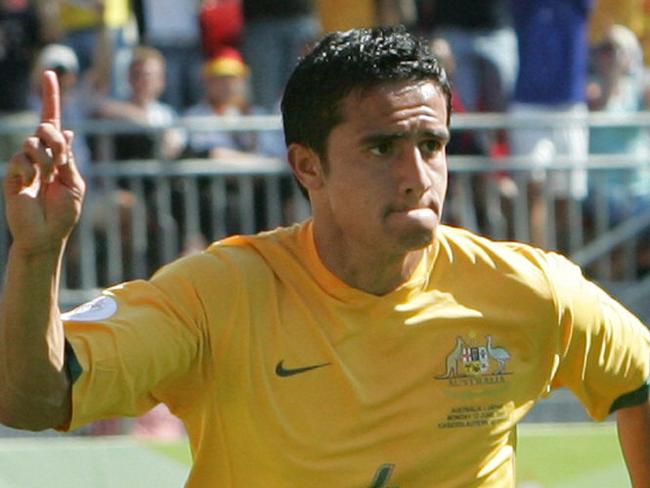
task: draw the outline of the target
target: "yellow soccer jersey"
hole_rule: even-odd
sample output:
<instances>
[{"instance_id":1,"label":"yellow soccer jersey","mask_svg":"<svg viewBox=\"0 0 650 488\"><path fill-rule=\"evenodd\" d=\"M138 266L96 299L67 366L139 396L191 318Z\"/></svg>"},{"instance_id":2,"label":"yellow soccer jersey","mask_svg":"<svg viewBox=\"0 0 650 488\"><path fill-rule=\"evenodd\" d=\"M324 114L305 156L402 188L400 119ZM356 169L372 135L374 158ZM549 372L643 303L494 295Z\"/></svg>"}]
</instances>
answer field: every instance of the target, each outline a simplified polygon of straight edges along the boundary
<instances>
[{"instance_id":1,"label":"yellow soccer jersey","mask_svg":"<svg viewBox=\"0 0 650 488\"><path fill-rule=\"evenodd\" d=\"M492 242L468 232L443 226L409 282L381 298L349 287L324 267L313 244L312 226L309 222L252 237L233 237L215 244L202 254L184 258L161 269L150 281L136 281L115 287L95 301L65 315L66 336L82 371L74 384L72 428L106 416L139 415L162 401L187 425L194 461L188 487L287 488L514 487L515 424L553 387L571 387L595 419L605 418L613 405L640 402L650 371L650 334L640 322L587 280L565 259L521 244Z\"/></svg>"}]
</instances>

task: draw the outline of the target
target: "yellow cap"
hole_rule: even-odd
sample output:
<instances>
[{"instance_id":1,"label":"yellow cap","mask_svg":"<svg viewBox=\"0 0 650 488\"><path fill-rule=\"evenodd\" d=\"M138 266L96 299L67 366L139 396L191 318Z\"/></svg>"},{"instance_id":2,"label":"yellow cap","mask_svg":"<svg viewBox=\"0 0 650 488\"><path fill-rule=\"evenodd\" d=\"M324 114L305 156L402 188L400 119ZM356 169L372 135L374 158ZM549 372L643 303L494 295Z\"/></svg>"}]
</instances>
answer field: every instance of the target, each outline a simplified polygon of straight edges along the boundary
<instances>
[{"instance_id":1,"label":"yellow cap","mask_svg":"<svg viewBox=\"0 0 650 488\"><path fill-rule=\"evenodd\" d=\"M216 55L205 63L203 70L206 75L217 76L243 76L249 74L249 69L243 60L239 52L232 48L224 48Z\"/></svg>"}]
</instances>

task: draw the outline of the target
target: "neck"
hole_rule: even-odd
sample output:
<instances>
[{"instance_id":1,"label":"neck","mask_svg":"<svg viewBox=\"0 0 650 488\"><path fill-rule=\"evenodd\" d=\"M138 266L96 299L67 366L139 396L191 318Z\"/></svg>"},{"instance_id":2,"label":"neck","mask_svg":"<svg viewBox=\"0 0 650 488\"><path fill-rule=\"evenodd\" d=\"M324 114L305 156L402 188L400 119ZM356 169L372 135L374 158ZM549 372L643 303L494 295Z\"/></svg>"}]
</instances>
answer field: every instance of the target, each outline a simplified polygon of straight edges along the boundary
<instances>
[{"instance_id":1,"label":"neck","mask_svg":"<svg viewBox=\"0 0 650 488\"><path fill-rule=\"evenodd\" d=\"M337 277L350 286L368 293L379 296L389 293L409 280L417 267L424 253L422 249L392 254L388 254L374 251L372 246L365 246L361 247L352 243L340 235L329 235L321 230L318 226L314 225L314 238L317 251L325 266Z\"/></svg>"}]
</instances>

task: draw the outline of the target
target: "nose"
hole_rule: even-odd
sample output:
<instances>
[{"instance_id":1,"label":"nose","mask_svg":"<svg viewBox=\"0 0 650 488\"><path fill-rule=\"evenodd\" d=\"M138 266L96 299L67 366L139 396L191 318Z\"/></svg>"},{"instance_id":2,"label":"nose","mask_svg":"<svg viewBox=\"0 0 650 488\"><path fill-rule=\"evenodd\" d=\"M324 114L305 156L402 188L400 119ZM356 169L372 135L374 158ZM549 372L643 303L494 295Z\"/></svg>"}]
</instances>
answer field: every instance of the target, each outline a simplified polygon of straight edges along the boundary
<instances>
[{"instance_id":1,"label":"nose","mask_svg":"<svg viewBox=\"0 0 650 488\"><path fill-rule=\"evenodd\" d=\"M414 145L410 145L402 152L398 166L399 190L400 194L411 197L417 197L418 199L433 185L433 168L430 161L423 158L420 148Z\"/></svg>"}]
</instances>

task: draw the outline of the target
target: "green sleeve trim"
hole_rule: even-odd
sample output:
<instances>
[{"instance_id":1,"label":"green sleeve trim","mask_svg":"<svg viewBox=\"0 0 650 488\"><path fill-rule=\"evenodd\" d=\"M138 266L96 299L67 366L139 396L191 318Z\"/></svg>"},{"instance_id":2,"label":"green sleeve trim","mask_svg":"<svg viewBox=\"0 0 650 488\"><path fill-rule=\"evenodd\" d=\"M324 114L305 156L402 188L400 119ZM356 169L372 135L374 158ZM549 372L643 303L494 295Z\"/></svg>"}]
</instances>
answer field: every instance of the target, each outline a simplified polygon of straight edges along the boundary
<instances>
[{"instance_id":1,"label":"green sleeve trim","mask_svg":"<svg viewBox=\"0 0 650 488\"><path fill-rule=\"evenodd\" d=\"M650 377L644 384L638 389L621 396L614 401L610 409L609 413L611 413L622 408L633 407L642 404L648 400L650 389Z\"/></svg>"},{"instance_id":2,"label":"green sleeve trim","mask_svg":"<svg viewBox=\"0 0 650 488\"><path fill-rule=\"evenodd\" d=\"M70 378L71 384L74 384L81 375L83 370L72 347L66 339L65 344L65 364L68 376Z\"/></svg>"}]
</instances>

